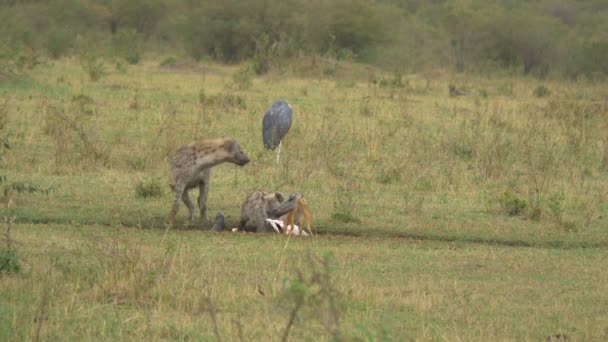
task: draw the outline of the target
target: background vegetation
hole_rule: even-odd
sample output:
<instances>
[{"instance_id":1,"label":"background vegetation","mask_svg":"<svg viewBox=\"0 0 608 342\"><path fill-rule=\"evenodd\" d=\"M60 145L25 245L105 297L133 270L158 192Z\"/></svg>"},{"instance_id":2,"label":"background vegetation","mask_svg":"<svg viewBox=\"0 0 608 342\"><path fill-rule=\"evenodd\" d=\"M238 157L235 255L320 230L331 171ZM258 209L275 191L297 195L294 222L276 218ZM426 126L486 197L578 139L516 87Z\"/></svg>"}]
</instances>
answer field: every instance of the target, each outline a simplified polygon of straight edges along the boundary
<instances>
[{"instance_id":1,"label":"background vegetation","mask_svg":"<svg viewBox=\"0 0 608 342\"><path fill-rule=\"evenodd\" d=\"M606 6L601 2L286 1L210 2L176 1L58 1L2 1L0 84L0 340L369 340L608 340L608 270L608 94L605 80ZM168 187L167 153L195 138L232 135L253 160L247 166L221 165L214 170L208 204L210 217L223 211L229 228L237 224L241 203L249 192L262 189L305 193L318 237L286 240L285 236L207 232L199 222L188 226L183 205L172 230L163 224L173 199ZM261 117L272 102L283 97L294 108L294 123L283 144L280 168L261 142Z\"/></svg>"},{"instance_id":2,"label":"background vegetation","mask_svg":"<svg viewBox=\"0 0 608 342\"><path fill-rule=\"evenodd\" d=\"M438 67L471 72L502 72L573 77L605 77L608 72L608 63L605 57L608 51L608 6L604 0L547 0L543 1L485 0L457 1L384 0L380 1L348 0L279 1L265 0L240 1L138 0L57 0L53 1L19 0L5 0L0 5L0 34L3 38L0 55L6 61L16 61L33 53L48 55L53 58L89 52L93 49L99 54L119 56L129 63L137 63L142 55L161 52L231 63L253 58L257 73L262 73L296 55L319 56L337 59L349 59L381 66L387 70L416 71Z\"/></svg>"}]
</instances>

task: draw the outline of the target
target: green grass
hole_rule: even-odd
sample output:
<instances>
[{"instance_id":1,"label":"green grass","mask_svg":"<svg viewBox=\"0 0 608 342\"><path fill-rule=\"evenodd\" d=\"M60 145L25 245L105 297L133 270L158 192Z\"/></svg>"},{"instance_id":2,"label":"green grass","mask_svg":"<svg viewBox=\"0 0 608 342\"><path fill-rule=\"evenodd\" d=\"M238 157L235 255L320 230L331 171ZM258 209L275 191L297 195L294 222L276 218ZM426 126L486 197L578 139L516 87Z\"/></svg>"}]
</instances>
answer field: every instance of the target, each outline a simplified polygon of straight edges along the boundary
<instances>
[{"instance_id":1,"label":"green grass","mask_svg":"<svg viewBox=\"0 0 608 342\"><path fill-rule=\"evenodd\" d=\"M446 74L402 76L402 86L378 86L377 80L395 78L372 69L358 78L301 78L288 69L253 80L249 87L234 83L233 75L243 67L177 63L185 67L167 69L159 66L161 58L116 70L106 62L107 75L92 83L76 60L64 59L39 65L18 83L0 84L0 93L5 98L12 149L4 154L3 172L9 182L22 182L52 189L48 194L11 194L10 204L0 208L0 217L14 217L10 233L22 266L21 273L0 276L0 326L0 339L171 340L280 340L297 303L302 301L289 332L293 340L343 339L376 340L542 340L559 333L573 340L602 340L608 338L608 324L605 263L608 250L608 117L603 83L543 81L551 93L541 98L534 96L537 80L520 78L486 78ZM224 164L214 169L208 201L209 217L224 211L228 226L236 226L242 201L252 190L303 192L308 200L318 238L285 240L282 236L201 232L201 224L185 225L186 210L182 205L175 228L167 232L163 224L171 204L165 155L180 145L199 137L233 136L253 160L245 168ZM261 119L269 104L283 97L294 107L294 123L283 145L280 169L274 166L274 153L264 150L261 140ZM468 96L449 97L449 83L467 90Z\"/></svg>"}]
</instances>

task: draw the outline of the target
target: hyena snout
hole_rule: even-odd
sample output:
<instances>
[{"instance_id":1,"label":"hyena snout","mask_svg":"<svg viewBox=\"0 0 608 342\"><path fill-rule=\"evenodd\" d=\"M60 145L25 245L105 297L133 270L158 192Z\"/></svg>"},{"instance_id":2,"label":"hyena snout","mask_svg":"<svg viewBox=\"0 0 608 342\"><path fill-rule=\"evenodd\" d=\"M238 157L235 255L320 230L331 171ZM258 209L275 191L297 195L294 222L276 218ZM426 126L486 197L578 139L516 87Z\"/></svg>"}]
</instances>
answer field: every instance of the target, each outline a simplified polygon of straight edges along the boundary
<instances>
[{"instance_id":1,"label":"hyena snout","mask_svg":"<svg viewBox=\"0 0 608 342\"><path fill-rule=\"evenodd\" d=\"M235 163L240 166L243 166L250 162L250 160L248 156L243 152L239 152L235 157Z\"/></svg>"}]
</instances>

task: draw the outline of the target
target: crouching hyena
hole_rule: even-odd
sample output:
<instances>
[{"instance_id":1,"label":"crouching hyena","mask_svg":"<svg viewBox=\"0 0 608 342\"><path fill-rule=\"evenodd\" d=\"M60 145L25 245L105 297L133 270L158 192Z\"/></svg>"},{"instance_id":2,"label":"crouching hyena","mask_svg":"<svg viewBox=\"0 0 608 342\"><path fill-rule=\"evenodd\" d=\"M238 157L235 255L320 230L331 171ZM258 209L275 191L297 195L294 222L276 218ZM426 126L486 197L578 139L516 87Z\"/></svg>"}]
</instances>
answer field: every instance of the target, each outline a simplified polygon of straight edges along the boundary
<instances>
[{"instance_id":1,"label":"crouching hyena","mask_svg":"<svg viewBox=\"0 0 608 342\"><path fill-rule=\"evenodd\" d=\"M246 199L241 208L241 217L238 229L243 231L254 232L274 232L273 228L266 220L267 218L274 219L279 219L283 216L296 208L298 199L303 197L299 192L295 194L286 200L284 195L280 192L268 193L260 191L256 191L249 195Z\"/></svg>"},{"instance_id":2,"label":"crouching hyena","mask_svg":"<svg viewBox=\"0 0 608 342\"><path fill-rule=\"evenodd\" d=\"M206 220L206 202L209 189L210 173L210 169L214 166L226 162L230 162L242 166L246 164L250 161L246 154L242 151L240 147L233 139L226 138L199 140L179 148L170 155L169 159L171 175L171 187L175 194L175 198L172 209L167 219L167 223L172 224L179 209L180 201L183 201L189 210L189 222L193 219L194 206L189 198L188 191L193 188L198 187L200 191L198 201L198 205L200 210L201 220Z\"/></svg>"}]
</instances>

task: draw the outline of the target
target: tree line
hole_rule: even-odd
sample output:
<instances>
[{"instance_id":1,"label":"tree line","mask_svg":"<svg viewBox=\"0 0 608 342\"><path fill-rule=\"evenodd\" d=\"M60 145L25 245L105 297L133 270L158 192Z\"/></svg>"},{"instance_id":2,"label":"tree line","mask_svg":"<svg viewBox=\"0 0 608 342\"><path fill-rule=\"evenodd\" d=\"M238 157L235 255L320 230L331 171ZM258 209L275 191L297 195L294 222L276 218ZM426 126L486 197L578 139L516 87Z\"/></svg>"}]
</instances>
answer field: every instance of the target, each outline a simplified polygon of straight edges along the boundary
<instances>
[{"instance_id":1,"label":"tree line","mask_svg":"<svg viewBox=\"0 0 608 342\"><path fill-rule=\"evenodd\" d=\"M506 71L543 77L549 75L572 77L605 77L608 72L608 2L604 0L452 0L246 0L0 0L0 59L8 60L30 50L56 58L85 51L124 57L129 63L137 63L142 55L149 53L187 54L195 59L210 59L226 63L252 60L259 74L267 71L275 61L298 55L323 56L338 59L348 59L402 71L415 71L431 68L446 67L465 72L487 72Z\"/></svg>"}]
</instances>

